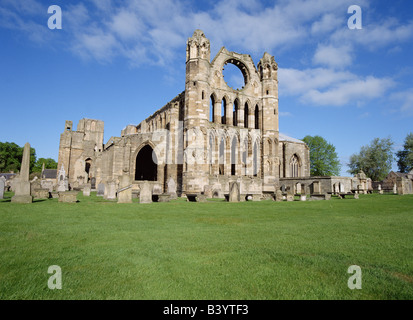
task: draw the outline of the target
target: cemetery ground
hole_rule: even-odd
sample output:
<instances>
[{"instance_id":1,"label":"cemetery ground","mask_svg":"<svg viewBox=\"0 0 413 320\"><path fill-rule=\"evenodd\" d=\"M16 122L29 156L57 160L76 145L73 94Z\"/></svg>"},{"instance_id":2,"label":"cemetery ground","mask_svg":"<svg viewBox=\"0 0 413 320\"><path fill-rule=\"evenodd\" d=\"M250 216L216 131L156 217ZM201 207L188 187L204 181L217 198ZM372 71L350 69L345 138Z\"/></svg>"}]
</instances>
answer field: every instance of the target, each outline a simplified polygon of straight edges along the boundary
<instances>
[{"instance_id":1,"label":"cemetery ground","mask_svg":"<svg viewBox=\"0 0 413 320\"><path fill-rule=\"evenodd\" d=\"M361 195L359 199L340 199L333 197L331 201L281 202L267 201L232 203L212 198L208 203L193 203L179 199L168 203L134 204L119 204L99 198L92 192L91 198L78 194L78 204L58 203L57 199L36 200L31 204L17 204L9 202L13 193L5 193L5 200L0 200L0 299L191 299L272 299L413 299L413 195ZM62 269L62 290L48 288L48 266L57 265ZM362 289L350 290L347 284L351 275L347 271L350 265L359 265L362 272Z\"/></svg>"}]
</instances>

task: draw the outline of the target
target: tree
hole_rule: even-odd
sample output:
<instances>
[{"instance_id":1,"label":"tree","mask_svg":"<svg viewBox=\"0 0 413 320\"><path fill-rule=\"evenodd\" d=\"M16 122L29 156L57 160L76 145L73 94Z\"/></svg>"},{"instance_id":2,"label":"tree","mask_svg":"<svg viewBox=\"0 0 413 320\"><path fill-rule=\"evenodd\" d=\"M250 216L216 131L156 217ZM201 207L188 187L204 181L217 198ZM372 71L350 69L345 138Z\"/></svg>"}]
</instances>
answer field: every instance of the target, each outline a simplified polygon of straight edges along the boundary
<instances>
[{"instance_id":1,"label":"tree","mask_svg":"<svg viewBox=\"0 0 413 320\"><path fill-rule=\"evenodd\" d=\"M351 155L348 167L351 169L347 171L352 174L357 174L361 170L370 178L374 181L381 181L386 177L391 170L393 161L395 160L392 149L394 143L390 137L388 138L375 138L370 145L362 146L359 153Z\"/></svg>"},{"instance_id":2,"label":"tree","mask_svg":"<svg viewBox=\"0 0 413 320\"><path fill-rule=\"evenodd\" d=\"M12 142L0 142L0 172L8 172L12 171L16 172L20 171L21 163L23 155L23 148ZM34 148L31 148L30 153L30 170L32 170L36 160L36 153Z\"/></svg>"},{"instance_id":3,"label":"tree","mask_svg":"<svg viewBox=\"0 0 413 320\"><path fill-rule=\"evenodd\" d=\"M33 172L40 172L42 171L43 163L45 164L45 169L57 169L57 163L54 159L50 158L39 158L34 165L33 170Z\"/></svg>"},{"instance_id":4,"label":"tree","mask_svg":"<svg viewBox=\"0 0 413 320\"><path fill-rule=\"evenodd\" d=\"M310 151L310 174L313 176L335 176L339 175L341 167L334 145L328 143L325 139L320 136L311 136L307 135L306 137L302 139L309 147Z\"/></svg>"},{"instance_id":5,"label":"tree","mask_svg":"<svg viewBox=\"0 0 413 320\"><path fill-rule=\"evenodd\" d=\"M405 173L407 173L413 169L413 133L409 133L406 137L404 143L404 147L403 145L404 150L401 150L396 153L396 155L398 159L397 164L400 172Z\"/></svg>"}]
</instances>

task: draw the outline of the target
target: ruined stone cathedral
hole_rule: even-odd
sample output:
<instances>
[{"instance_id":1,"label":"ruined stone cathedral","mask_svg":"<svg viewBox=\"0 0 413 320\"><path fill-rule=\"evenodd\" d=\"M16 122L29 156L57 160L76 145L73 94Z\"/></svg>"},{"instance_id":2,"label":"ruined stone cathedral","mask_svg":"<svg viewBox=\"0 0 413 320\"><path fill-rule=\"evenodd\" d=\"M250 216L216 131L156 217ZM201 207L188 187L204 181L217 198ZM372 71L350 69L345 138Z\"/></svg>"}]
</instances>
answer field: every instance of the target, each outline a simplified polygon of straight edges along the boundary
<instances>
[{"instance_id":1,"label":"ruined stone cathedral","mask_svg":"<svg viewBox=\"0 0 413 320\"><path fill-rule=\"evenodd\" d=\"M129 175L133 190L139 192L142 181L149 181L154 195L167 192L168 182L174 181L178 194L203 194L220 197L229 192L229 183L239 181L241 194L259 194L274 193L280 185L280 179L292 177L298 178L310 176L309 150L306 144L299 140L288 137L279 133L277 64L273 56L266 52L256 66L250 55L229 52L224 46L211 62L210 43L201 30L196 30L191 38L187 40L185 90L164 106L138 125L128 125L121 132L121 137L112 137L104 144L104 123L98 120L82 119L74 132L72 121L66 121L65 129L60 138L58 168L63 170L72 188L80 187L89 182L93 187L110 182L118 185L121 176ZM226 64L232 64L239 68L244 77L244 86L239 89L230 88L224 79L222 71Z\"/></svg>"}]
</instances>

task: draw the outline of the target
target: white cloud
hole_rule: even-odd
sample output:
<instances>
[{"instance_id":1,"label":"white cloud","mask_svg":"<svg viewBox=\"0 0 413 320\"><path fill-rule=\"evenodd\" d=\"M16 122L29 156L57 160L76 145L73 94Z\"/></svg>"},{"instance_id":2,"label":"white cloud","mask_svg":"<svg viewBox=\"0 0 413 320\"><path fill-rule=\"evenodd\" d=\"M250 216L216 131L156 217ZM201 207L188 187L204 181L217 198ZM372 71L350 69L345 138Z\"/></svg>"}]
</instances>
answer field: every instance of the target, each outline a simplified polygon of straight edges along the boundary
<instances>
[{"instance_id":1,"label":"white cloud","mask_svg":"<svg viewBox=\"0 0 413 320\"><path fill-rule=\"evenodd\" d=\"M340 26L340 24L343 25L343 19L340 19L337 15L329 13L322 15L321 20L317 20L311 24L311 33L314 35L321 34L325 34L334 30Z\"/></svg>"},{"instance_id":2,"label":"white cloud","mask_svg":"<svg viewBox=\"0 0 413 320\"><path fill-rule=\"evenodd\" d=\"M313 60L315 64L325 65L329 67L338 68L343 68L348 66L352 64L351 50L350 46L335 47L330 45L324 46L326 45L319 45L316 50Z\"/></svg>"},{"instance_id":3,"label":"white cloud","mask_svg":"<svg viewBox=\"0 0 413 320\"><path fill-rule=\"evenodd\" d=\"M411 89L405 91L393 93L390 98L390 99L398 104L400 112L405 115L409 116L413 116L413 88L409 88Z\"/></svg>"},{"instance_id":4,"label":"white cloud","mask_svg":"<svg viewBox=\"0 0 413 320\"><path fill-rule=\"evenodd\" d=\"M413 21L410 22L404 25L399 23L397 20L389 18L387 21L379 21L375 24L363 25L363 28L359 30L351 30L344 28L337 29L331 37L331 41L338 43L352 43L356 45L364 46L372 50L383 47L411 40L413 33Z\"/></svg>"},{"instance_id":5,"label":"white cloud","mask_svg":"<svg viewBox=\"0 0 413 320\"><path fill-rule=\"evenodd\" d=\"M144 29L143 23L138 19L136 15L128 10L122 9L113 17L109 27L113 32L123 39L131 39L135 38L140 35Z\"/></svg>"},{"instance_id":6,"label":"white cloud","mask_svg":"<svg viewBox=\"0 0 413 320\"><path fill-rule=\"evenodd\" d=\"M341 106L350 103L357 104L361 101L369 100L383 96L384 94L394 83L391 79L380 79L370 76L369 76L364 79L360 79L353 81L344 82L329 88L323 91L316 89L311 90L302 96L302 101L309 101L313 104L318 105L331 106Z\"/></svg>"},{"instance_id":7,"label":"white cloud","mask_svg":"<svg viewBox=\"0 0 413 320\"><path fill-rule=\"evenodd\" d=\"M293 95L298 96L303 104L307 104L323 106L340 106L351 103L356 105L362 102L377 98L382 96L394 85L394 81L388 78L378 78L370 76L365 77L361 77L347 71L337 71L330 69L319 68L302 70L292 69L284 69L280 68L279 72L280 90L280 94Z\"/></svg>"},{"instance_id":8,"label":"white cloud","mask_svg":"<svg viewBox=\"0 0 413 320\"><path fill-rule=\"evenodd\" d=\"M116 40L112 34L103 33L99 30L92 34L83 34L79 35L77 41L77 45L72 49L84 58L88 58L92 57L101 62L109 62L115 54L115 49L117 46Z\"/></svg>"},{"instance_id":9,"label":"white cloud","mask_svg":"<svg viewBox=\"0 0 413 320\"><path fill-rule=\"evenodd\" d=\"M331 69L323 68L312 68L301 70L289 68L279 68L279 73L280 92L287 95L299 95L314 89L323 89L343 82L357 79L357 76L347 71L335 71Z\"/></svg>"}]
</instances>

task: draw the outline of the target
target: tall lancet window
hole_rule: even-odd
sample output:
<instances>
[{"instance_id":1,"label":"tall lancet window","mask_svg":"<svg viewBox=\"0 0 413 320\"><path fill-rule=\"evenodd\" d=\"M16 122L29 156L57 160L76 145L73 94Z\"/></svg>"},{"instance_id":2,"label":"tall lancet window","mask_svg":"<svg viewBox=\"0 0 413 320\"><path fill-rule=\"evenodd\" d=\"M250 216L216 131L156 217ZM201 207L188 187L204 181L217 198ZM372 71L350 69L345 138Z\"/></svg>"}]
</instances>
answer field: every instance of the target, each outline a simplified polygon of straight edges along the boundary
<instances>
[{"instance_id":1,"label":"tall lancet window","mask_svg":"<svg viewBox=\"0 0 413 320\"><path fill-rule=\"evenodd\" d=\"M290 161L290 173L291 177L299 177L299 161L297 156L295 155L293 155Z\"/></svg>"}]
</instances>

